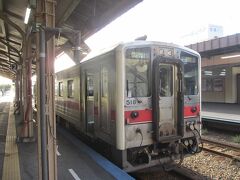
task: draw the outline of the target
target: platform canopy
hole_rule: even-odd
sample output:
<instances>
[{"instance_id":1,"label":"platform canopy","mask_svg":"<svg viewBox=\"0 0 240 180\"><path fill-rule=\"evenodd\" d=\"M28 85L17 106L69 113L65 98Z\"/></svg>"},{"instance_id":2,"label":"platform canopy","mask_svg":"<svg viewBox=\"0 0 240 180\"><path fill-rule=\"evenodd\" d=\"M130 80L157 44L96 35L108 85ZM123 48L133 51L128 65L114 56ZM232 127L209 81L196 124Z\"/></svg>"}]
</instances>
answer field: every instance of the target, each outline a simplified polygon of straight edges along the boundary
<instances>
[{"instance_id":1,"label":"platform canopy","mask_svg":"<svg viewBox=\"0 0 240 180\"><path fill-rule=\"evenodd\" d=\"M23 48L22 43L23 45L24 36L29 34L34 28L34 17L38 16L34 14L37 0L0 0L0 75L13 79L15 78L15 73L17 68L20 67L22 60ZM81 32L82 42L90 36L99 30L119 16L143 0L71 0L56 0L55 26L66 29L77 30ZM65 50L72 48L72 40L60 34L56 39L56 54L58 54ZM31 12L30 19L27 26L24 24L24 20L26 9L27 7L31 8ZM88 52L88 47L83 43L80 45ZM32 46L32 51L34 52L36 47Z\"/></svg>"}]
</instances>

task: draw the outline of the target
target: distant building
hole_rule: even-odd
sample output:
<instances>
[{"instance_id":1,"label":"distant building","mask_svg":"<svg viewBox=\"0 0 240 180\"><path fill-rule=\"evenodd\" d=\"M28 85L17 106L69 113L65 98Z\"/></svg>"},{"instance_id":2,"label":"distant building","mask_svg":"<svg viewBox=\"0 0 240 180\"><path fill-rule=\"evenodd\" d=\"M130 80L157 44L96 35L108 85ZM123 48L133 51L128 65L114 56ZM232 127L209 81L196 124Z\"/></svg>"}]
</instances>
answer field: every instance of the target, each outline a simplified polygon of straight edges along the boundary
<instances>
[{"instance_id":1,"label":"distant building","mask_svg":"<svg viewBox=\"0 0 240 180\"><path fill-rule=\"evenodd\" d=\"M204 26L196 30L194 30L190 33L185 35L180 38L182 43L187 44L191 44L199 42L206 41L211 39L218 38L223 36L223 28L222 26L209 24L209 25Z\"/></svg>"},{"instance_id":2,"label":"distant building","mask_svg":"<svg viewBox=\"0 0 240 180\"><path fill-rule=\"evenodd\" d=\"M207 40L218 38L223 36L223 27L218 25L208 25L208 39Z\"/></svg>"}]
</instances>

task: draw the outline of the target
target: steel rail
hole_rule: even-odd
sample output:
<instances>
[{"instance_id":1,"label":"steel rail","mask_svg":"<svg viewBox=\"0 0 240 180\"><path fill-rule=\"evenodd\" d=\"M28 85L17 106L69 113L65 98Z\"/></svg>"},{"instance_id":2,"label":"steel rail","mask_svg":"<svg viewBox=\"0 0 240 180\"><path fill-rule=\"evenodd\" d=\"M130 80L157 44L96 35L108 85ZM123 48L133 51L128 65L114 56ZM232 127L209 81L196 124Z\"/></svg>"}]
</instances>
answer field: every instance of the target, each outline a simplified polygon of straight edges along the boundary
<instances>
[{"instance_id":1,"label":"steel rail","mask_svg":"<svg viewBox=\"0 0 240 180\"><path fill-rule=\"evenodd\" d=\"M217 141L211 139L210 141L210 139L202 138L202 141L211 146L211 145L216 146L212 148L204 146L203 149L205 151L215 154L222 156L238 161L240 161L240 148L237 146L230 145L226 143L221 142L217 142ZM237 154L238 155L234 154L231 154L224 152L213 149L216 147L217 148L221 147L219 148L229 148L227 149L232 150L236 152Z\"/></svg>"},{"instance_id":2,"label":"steel rail","mask_svg":"<svg viewBox=\"0 0 240 180\"><path fill-rule=\"evenodd\" d=\"M214 144L219 146L224 147L231 148L229 149L235 150L240 152L240 145L236 145L231 143L226 143L212 139L208 138L204 136L202 136L202 141L208 143Z\"/></svg>"},{"instance_id":3,"label":"steel rail","mask_svg":"<svg viewBox=\"0 0 240 180\"><path fill-rule=\"evenodd\" d=\"M195 171L192 171L194 170L181 166L179 166L177 167L170 172L172 172L180 175L187 179L202 180L206 180L210 178L208 177L203 175Z\"/></svg>"},{"instance_id":4,"label":"steel rail","mask_svg":"<svg viewBox=\"0 0 240 180\"><path fill-rule=\"evenodd\" d=\"M225 153L215 150L209 148L203 147L203 150L207 151L211 153L226 157L237 161L240 161L240 157L238 156L233 155Z\"/></svg>"}]
</instances>

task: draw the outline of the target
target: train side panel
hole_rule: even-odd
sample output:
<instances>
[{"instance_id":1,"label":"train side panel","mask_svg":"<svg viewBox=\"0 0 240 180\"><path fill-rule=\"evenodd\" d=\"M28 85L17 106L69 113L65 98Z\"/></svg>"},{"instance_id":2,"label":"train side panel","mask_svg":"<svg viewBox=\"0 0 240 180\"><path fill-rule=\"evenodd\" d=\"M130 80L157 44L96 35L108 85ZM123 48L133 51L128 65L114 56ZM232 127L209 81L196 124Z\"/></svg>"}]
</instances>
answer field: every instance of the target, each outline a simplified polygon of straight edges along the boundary
<instances>
[{"instance_id":1,"label":"train side panel","mask_svg":"<svg viewBox=\"0 0 240 180\"><path fill-rule=\"evenodd\" d=\"M94 59L87 63L83 63L81 66L81 91L82 93L81 100L83 108L82 118L84 121L86 128L86 133L90 136L94 138L98 138L112 145L116 145L116 138L115 134L116 128L116 104L115 99L116 93L116 83L115 78L116 70L116 62L115 53L116 52L112 51L103 55L96 60Z\"/></svg>"},{"instance_id":2,"label":"train side panel","mask_svg":"<svg viewBox=\"0 0 240 180\"><path fill-rule=\"evenodd\" d=\"M57 80L56 81L56 86L57 86L55 94L56 104L56 115L57 115L68 121L68 122L72 124L78 129L81 127L80 124L81 107L80 106L80 69L79 67L75 67L60 73L57 73L56 76Z\"/></svg>"}]
</instances>

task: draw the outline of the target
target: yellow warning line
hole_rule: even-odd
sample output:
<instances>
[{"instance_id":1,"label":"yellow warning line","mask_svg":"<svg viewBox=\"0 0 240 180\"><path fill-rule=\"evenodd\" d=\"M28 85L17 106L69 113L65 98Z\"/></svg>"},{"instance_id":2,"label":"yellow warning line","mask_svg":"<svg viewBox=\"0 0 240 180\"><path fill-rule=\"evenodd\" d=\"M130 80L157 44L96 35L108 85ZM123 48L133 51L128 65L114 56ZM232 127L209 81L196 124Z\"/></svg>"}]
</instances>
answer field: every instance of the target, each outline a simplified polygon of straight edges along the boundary
<instances>
[{"instance_id":1,"label":"yellow warning line","mask_svg":"<svg viewBox=\"0 0 240 180\"><path fill-rule=\"evenodd\" d=\"M19 163L18 148L16 142L16 134L15 117L14 117L12 104L10 104L9 116L8 121L8 126L6 139L5 150L5 154L3 168L3 175L2 180L20 180L20 170Z\"/></svg>"}]
</instances>

